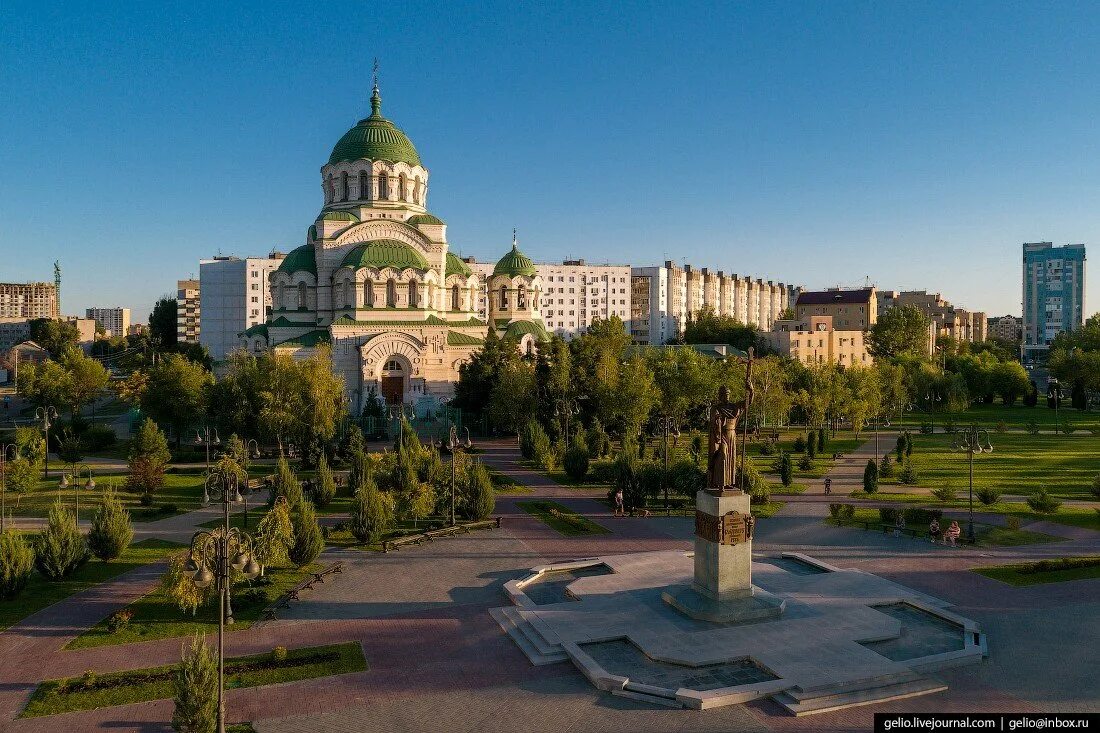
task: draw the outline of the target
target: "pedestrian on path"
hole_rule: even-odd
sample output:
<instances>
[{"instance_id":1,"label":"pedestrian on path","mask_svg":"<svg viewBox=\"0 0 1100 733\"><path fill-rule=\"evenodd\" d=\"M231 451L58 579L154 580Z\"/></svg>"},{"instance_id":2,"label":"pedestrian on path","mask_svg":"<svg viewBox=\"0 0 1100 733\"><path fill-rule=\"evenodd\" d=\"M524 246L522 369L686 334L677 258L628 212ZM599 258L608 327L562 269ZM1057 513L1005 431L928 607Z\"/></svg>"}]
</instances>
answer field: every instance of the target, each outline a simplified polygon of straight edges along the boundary
<instances>
[{"instance_id":1,"label":"pedestrian on path","mask_svg":"<svg viewBox=\"0 0 1100 733\"><path fill-rule=\"evenodd\" d=\"M957 547L957 540L961 533L961 529L957 521L958 520L953 520L951 524L944 534L946 544L949 539L951 547Z\"/></svg>"},{"instance_id":2,"label":"pedestrian on path","mask_svg":"<svg viewBox=\"0 0 1100 733\"><path fill-rule=\"evenodd\" d=\"M939 536L941 531L939 523L937 519L934 516L929 525L929 539L932 544L935 544Z\"/></svg>"},{"instance_id":3,"label":"pedestrian on path","mask_svg":"<svg viewBox=\"0 0 1100 733\"><path fill-rule=\"evenodd\" d=\"M831 486L832 482L831 478L827 477L824 480L824 491L825 495L831 495Z\"/></svg>"},{"instance_id":4,"label":"pedestrian on path","mask_svg":"<svg viewBox=\"0 0 1100 733\"><path fill-rule=\"evenodd\" d=\"M894 533L894 538L900 538L902 535L906 525L903 513L899 510L896 515Z\"/></svg>"},{"instance_id":5,"label":"pedestrian on path","mask_svg":"<svg viewBox=\"0 0 1100 733\"><path fill-rule=\"evenodd\" d=\"M617 488L614 498L615 506L614 516L625 516L624 497L623 492L621 488Z\"/></svg>"}]
</instances>

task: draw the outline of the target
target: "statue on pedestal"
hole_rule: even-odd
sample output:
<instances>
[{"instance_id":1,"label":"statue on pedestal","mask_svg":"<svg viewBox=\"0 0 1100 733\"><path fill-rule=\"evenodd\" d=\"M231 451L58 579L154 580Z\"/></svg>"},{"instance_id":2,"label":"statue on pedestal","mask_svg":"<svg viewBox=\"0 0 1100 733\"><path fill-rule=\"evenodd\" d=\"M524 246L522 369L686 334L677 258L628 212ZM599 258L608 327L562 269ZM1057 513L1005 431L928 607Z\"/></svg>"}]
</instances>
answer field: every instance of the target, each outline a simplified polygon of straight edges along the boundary
<instances>
[{"instance_id":1,"label":"statue on pedestal","mask_svg":"<svg viewBox=\"0 0 1100 733\"><path fill-rule=\"evenodd\" d=\"M709 418L708 462L706 482L707 491L717 492L733 489L738 482L737 443L737 433L738 421L746 414L753 399L753 388L751 382L751 372L753 351L750 347L746 370L746 395L744 400L737 402L730 402L728 388L724 385L719 388L717 401L711 406ZM742 465L744 458L746 435L742 435Z\"/></svg>"}]
</instances>

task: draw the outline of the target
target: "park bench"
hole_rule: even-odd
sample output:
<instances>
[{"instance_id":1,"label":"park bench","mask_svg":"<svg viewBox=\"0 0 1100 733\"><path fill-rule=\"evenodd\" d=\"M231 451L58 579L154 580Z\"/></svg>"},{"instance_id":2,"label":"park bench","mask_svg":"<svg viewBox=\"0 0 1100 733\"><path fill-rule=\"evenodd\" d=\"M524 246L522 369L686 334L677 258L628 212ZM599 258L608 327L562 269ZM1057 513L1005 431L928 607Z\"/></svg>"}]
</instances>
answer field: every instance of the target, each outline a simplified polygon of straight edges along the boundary
<instances>
[{"instance_id":1,"label":"park bench","mask_svg":"<svg viewBox=\"0 0 1100 733\"><path fill-rule=\"evenodd\" d=\"M499 528L501 524L501 517L489 519L463 523L391 539L383 541L383 553L398 549L401 545L414 544L419 545L426 541L432 541L437 538L447 537L467 533L474 530Z\"/></svg>"},{"instance_id":2,"label":"park bench","mask_svg":"<svg viewBox=\"0 0 1100 733\"><path fill-rule=\"evenodd\" d=\"M325 576L343 573L343 562L336 562L316 572L309 573L304 579L295 586L285 592L270 606L262 613L262 620L275 620L277 616L277 611L289 607L290 602L300 600L300 593L305 590L310 590L317 583L323 583Z\"/></svg>"},{"instance_id":3,"label":"park bench","mask_svg":"<svg viewBox=\"0 0 1100 733\"><path fill-rule=\"evenodd\" d=\"M920 528L904 527L898 528L894 524L874 521L848 520L845 524L850 525L859 525L865 530L880 530L884 534L889 534L893 533L895 529L907 536L919 539L927 539L928 535L927 527ZM957 538L957 544L964 544L968 542L965 532Z\"/></svg>"}]
</instances>

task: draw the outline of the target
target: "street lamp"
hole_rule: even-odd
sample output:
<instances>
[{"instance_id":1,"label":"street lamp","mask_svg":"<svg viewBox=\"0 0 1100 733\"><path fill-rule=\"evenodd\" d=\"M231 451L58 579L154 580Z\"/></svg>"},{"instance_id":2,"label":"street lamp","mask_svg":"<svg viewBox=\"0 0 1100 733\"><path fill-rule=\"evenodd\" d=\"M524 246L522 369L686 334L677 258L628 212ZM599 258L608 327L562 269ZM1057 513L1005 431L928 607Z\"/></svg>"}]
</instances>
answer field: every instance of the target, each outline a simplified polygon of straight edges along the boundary
<instances>
[{"instance_id":1,"label":"street lamp","mask_svg":"<svg viewBox=\"0 0 1100 733\"><path fill-rule=\"evenodd\" d=\"M1060 382L1057 378L1050 378L1048 382L1048 399L1053 401L1056 413L1056 424L1055 433L1061 429L1060 417L1059 419L1060 404L1065 395L1062 390Z\"/></svg>"},{"instance_id":2,"label":"street lamp","mask_svg":"<svg viewBox=\"0 0 1100 733\"><path fill-rule=\"evenodd\" d=\"M569 422L571 417L578 415L580 411L576 400L569 398L559 398L555 400L555 414L564 418L565 443L567 450L570 444L569 441Z\"/></svg>"},{"instance_id":3,"label":"street lamp","mask_svg":"<svg viewBox=\"0 0 1100 733\"><path fill-rule=\"evenodd\" d=\"M249 534L237 528L230 527L229 514L230 504L243 501L238 486L238 478L235 472L222 469L208 476L204 487L203 504L220 503L223 508L223 526L212 530L199 531L193 536L189 551L187 568L195 573L191 580L198 588L206 588L213 582L219 595L218 628L218 733L225 733L224 628L226 623L233 623L232 614L229 604L231 568L250 580L259 574L260 567L255 557L253 540Z\"/></svg>"},{"instance_id":4,"label":"street lamp","mask_svg":"<svg viewBox=\"0 0 1100 733\"><path fill-rule=\"evenodd\" d=\"M210 468L210 447L212 442L211 437L213 433L213 444L220 446L221 442L216 429L209 426L203 426L202 433L196 430L195 441L195 445L200 446L205 444L206 454L206 471L209 472Z\"/></svg>"},{"instance_id":5,"label":"street lamp","mask_svg":"<svg viewBox=\"0 0 1100 733\"><path fill-rule=\"evenodd\" d=\"M978 428L976 424L972 424L969 428L957 436L952 446L953 450L967 452L969 459L969 515L967 535L968 542L973 544L975 540L973 522L973 487L974 453L991 453L994 449L986 430Z\"/></svg>"},{"instance_id":6,"label":"street lamp","mask_svg":"<svg viewBox=\"0 0 1100 733\"><path fill-rule=\"evenodd\" d=\"M463 449L469 449L473 446L470 436L469 428L464 428L466 432L466 438L464 442L459 440L457 427L452 424L449 431L448 441L446 445L451 454L451 527L456 524L455 506L456 498L456 454Z\"/></svg>"},{"instance_id":7,"label":"street lamp","mask_svg":"<svg viewBox=\"0 0 1100 733\"><path fill-rule=\"evenodd\" d=\"M245 442L246 453L253 459L259 459L261 456L258 443L256 439L250 439Z\"/></svg>"},{"instance_id":8,"label":"street lamp","mask_svg":"<svg viewBox=\"0 0 1100 733\"><path fill-rule=\"evenodd\" d=\"M51 406L45 406L43 407L38 407L35 412L35 420L42 420L42 425L45 437L45 451L44 478L49 479L49 442L48 438L49 434L49 429L53 420L58 419L59 415L55 407Z\"/></svg>"},{"instance_id":9,"label":"street lamp","mask_svg":"<svg viewBox=\"0 0 1100 733\"><path fill-rule=\"evenodd\" d=\"M0 444L0 533L5 532L6 508L6 464L8 460L9 451L14 461L17 456L17 448L16 444Z\"/></svg>"},{"instance_id":10,"label":"street lamp","mask_svg":"<svg viewBox=\"0 0 1100 733\"><path fill-rule=\"evenodd\" d=\"M881 457L879 442L879 433L880 427L890 427L891 423L889 417L885 415L877 415L871 418L874 422L875 438L875 455L876 463Z\"/></svg>"},{"instance_id":11,"label":"street lamp","mask_svg":"<svg viewBox=\"0 0 1100 733\"><path fill-rule=\"evenodd\" d=\"M662 479L661 477L666 512L666 516L670 515L670 506L669 502L667 473L668 469L668 456L669 452L668 441L670 435L673 435L674 440L680 436L680 432L677 426L677 421L672 416L662 415L656 419L656 429L661 432L662 440L662 450L663 462Z\"/></svg>"},{"instance_id":12,"label":"street lamp","mask_svg":"<svg viewBox=\"0 0 1100 733\"><path fill-rule=\"evenodd\" d=\"M924 399L929 403L930 409L931 430L931 434L934 435L934 420L935 404L943 399L941 395L936 390L932 389L927 392Z\"/></svg>"},{"instance_id":13,"label":"street lamp","mask_svg":"<svg viewBox=\"0 0 1100 733\"><path fill-rule=\"evenodd\" d=\"M87 478L85 486L89 491L93 490L96 485L92 475L92 470L91 466L85 463L75 463L71 464L72 472L72 477L71 482L69 474L63 474L59 482L59 487L63 490L67 489L71 485L74 491L75 510L77 521L79 521L79 488L81 473L86 472Z\"/></svg>"}]
</instances>

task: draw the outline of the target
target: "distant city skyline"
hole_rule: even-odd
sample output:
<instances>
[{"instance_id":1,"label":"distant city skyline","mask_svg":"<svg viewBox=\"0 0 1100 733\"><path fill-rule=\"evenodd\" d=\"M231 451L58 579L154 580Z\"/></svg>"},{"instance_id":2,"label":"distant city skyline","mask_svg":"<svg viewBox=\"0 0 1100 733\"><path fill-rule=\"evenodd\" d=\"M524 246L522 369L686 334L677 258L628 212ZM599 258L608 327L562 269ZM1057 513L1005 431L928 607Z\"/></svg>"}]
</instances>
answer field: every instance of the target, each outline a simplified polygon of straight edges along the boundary
<instances>
[{"instance_id":1,"label":"distant city skyline","mask_svg":"<svg viewBox=\"0 0 1100 733\"><path fill-rule=\"evenodd\" d=\"M63 312L82 315L88 307L124 306L144 323L154 302L216 253L255 256L298 247L322 200L316 176L338 136L367 112L372 61L379 56L386 113L411 136L432 175L430 210L445 220L454 252L495 262L517 226L524 251L540 263L575 258L644 266L673 261L818 288L863 285L866 277L882 289L937 291L954 304L993 315L1020 314L1022 242L1084 243L1090 250L1100 234L1097 102L1090 90L1100 54L1092 40L1100 8L993 3L889 5L614 6L364 6L352 25L319 6L94 7L72 3L10 3L0 9L6 32L0 43L0 90L16 113L0 118L0 251L5 254L0 282L52 281L52 262L61 260ZM1087 283L1085 318L1100 309L1100 278Z\"/></svg>"}]
</instances>

